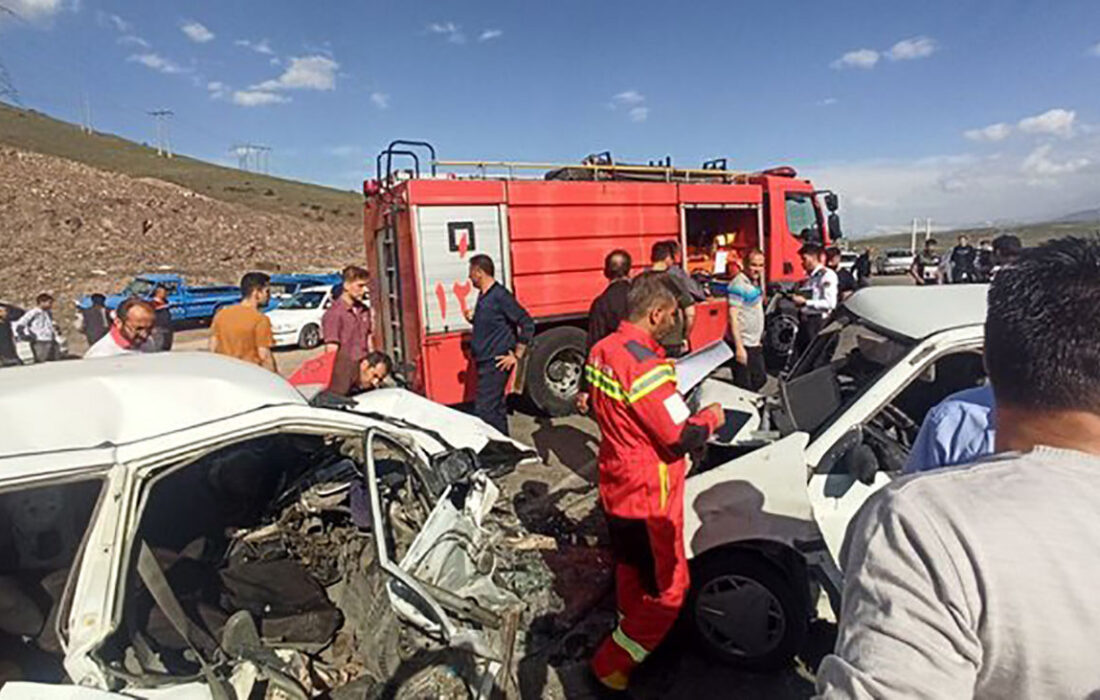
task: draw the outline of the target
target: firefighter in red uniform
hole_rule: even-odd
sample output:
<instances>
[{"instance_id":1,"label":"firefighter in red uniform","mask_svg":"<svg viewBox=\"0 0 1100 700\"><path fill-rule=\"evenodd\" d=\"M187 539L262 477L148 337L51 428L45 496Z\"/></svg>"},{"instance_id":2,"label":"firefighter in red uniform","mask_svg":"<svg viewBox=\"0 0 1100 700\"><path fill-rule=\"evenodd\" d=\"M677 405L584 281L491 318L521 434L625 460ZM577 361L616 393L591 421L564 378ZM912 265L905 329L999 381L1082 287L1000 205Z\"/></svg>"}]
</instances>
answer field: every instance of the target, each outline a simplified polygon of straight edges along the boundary
<instances>
[{"instance_id":1,"label":"firefighter in red uniform","mask_svg":"<svg viewBox=\"0 0 1100 700\"><path fill-rule=\"evenodd\" d=\"M675 622L690 582L683 544L683 495L686 453L702 445L724 420L723 411L716 403L693 415L677 390L674 365L666 358L658 340L675 324L677 302L663 273L649 272L636 278L629 293L627 317L615 332L591 348L586 371L591 393L591 404L602 434L599 456L599 493L607 518L616 565L615 574L619 624L592 658L592 670L603 685L614 690L625 690L632 670L654 650Z\"/></svg>"}]
</instances>

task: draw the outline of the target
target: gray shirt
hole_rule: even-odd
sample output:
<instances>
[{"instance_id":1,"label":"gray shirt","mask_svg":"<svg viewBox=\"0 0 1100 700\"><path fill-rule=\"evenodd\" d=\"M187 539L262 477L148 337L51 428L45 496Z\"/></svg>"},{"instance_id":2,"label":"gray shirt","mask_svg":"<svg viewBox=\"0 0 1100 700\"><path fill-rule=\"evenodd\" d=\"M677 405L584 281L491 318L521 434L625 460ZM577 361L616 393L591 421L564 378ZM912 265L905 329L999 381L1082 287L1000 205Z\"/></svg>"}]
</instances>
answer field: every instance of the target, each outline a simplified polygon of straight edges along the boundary
<instances>
[{"instance_id":1,"label":"gray shirt","mask_svg":"<svg viewBox=\"0 0 1100 700\"><path fill-rule=\"evenodd\" d=\"M1100 627L1100 516L1100 457L1040 446L1030 453L1000 455L964 468L946 469L900 479L870 498L849 529L841 559L845 574L840 630L835 652L821 663L817 676L819 698L1087 698L1100 693L1100 663L1097 659L1096 634Z\"/></svg>"}]
</instances>

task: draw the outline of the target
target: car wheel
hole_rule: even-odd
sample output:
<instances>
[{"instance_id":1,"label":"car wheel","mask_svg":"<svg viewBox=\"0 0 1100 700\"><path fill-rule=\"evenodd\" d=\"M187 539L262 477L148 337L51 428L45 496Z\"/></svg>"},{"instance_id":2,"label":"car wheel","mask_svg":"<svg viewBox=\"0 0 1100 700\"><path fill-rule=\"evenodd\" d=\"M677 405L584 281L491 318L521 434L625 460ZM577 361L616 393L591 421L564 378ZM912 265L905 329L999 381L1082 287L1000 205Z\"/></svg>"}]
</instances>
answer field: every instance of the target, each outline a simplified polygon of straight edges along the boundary
<instances>
[{"instance_id":1,"label":"car wheel","mask_svg":"<svg viewBox=\"0 0 1100 700\"><path fill-rule=\"evenodd\" d=\"M526 371L526 394L538 409L551 416L568 415L574 411L574 400L579 388L586 358L587 335L584 331L576 327L564 326L548 330L537 336L532 347Z\"/></svg>"},{"instance_id":2,"label":"car wheel","mask_svg":"<svg viewBox=\"0 0 1100 700\"><path fill-rule=\"evenodd\" d=\"M301 349L311 349L317 347L321 342L321 333L318 325L313 323L305 325L300 332L298 344Z\"/></svg>"},{"instance_id":3,"label":"car wheel","mask_svg":"<svg viewBox=\"0 0 1100 700\"><path fill-rule=\"evenodd\" d=\"M705 555L695 562L687 608L696 643L704 653L724 664L755 671L772 671L788 666L801 648L807 636L809 615L806 592L800 588L804 583L786 573L780 565L772 563L763 554L746 550L729 549Z\"/></svg>"}]
</instances>

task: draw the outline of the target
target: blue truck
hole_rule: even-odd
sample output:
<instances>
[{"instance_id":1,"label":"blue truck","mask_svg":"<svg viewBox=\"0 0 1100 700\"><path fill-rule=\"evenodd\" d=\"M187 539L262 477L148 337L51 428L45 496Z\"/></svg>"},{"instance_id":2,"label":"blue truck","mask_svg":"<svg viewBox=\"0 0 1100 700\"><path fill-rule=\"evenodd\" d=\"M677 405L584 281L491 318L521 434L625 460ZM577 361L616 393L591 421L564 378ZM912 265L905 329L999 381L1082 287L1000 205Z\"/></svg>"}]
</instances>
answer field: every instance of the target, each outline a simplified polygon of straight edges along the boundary
<instances>
[{"instance_id":1,"label":"blue truck","mask_svg":"<svg viewBox=\"0 0 1100 700\"><path fill-rule=\"evenodd\" d=\"M167 287L170 312L173 322L188 321L208 321L222 307L238 303L240 299L240 288L234 285L194 287L188 285L181 275L173 273L147 273L136 276L121 292L106 297L107 308L114 310L123 300L133 296L145 299L150 299L156 286ZM339 273L278 273L271 276L271 301L262 311L274 309L281 300L307 287L339 283L341 278ZM88 308L91 304L90 296L84 296L77 304L79 308Z\"/></svg>"},{"instance_id":2,"label":"blue truck","mask_svg":"<svg viewBox=\"0 0 1100 700\"><path fill-rule=\"evenodd\" d=\"M115 309L122 301L133 296L145 299L150 299L156 286L164 286L168 291L168 299L172 320L176 322L209 320L219 308L240 302L240 288L234 285L194 287L188 285L182 275L170 273L148 273L136 276L120 293L106 296L106 304L109 309ZM90 296L84 296L78 303L79 308L88 308L91 304Z\"/></svg>"}]
</instances>

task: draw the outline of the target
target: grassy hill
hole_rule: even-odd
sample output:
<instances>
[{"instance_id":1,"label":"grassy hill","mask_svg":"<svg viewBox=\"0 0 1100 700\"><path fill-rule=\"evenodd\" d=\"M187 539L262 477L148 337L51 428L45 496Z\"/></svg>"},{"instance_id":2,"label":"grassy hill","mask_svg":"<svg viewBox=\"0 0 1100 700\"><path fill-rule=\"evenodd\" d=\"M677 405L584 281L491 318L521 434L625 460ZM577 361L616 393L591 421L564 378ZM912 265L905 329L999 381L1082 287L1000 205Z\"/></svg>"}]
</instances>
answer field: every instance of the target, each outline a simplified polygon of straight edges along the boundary
<instances>
[{"instance_id":1,"label":"grassy hill","mask_svg":"<svg viewBox=\"0 0 1100 700\"><path fill-rule=\"evenodd\" d=\"M973 244L984 239L991 239L1002 234L1010 233L1018 236L1025 246L1032 246L1048 239L1074 235L1079 236L1100 233L1100 220L1080 221L1055 220L1055 221L1015 226L966 228L949 231L934 232L933 237L943 246L954 243L958 235L967 235ZM901 248L908 249L911 240L909 232L851 240L850 245L857 250L872 245L880 251L889 248ZM922 245L923 232L918 232L918 246Z\"/></svg>"},{"instance_id":2,"label":"grassy hill","mask_svg":"<svg viewBox=\"0 0 1100 700\"><path fill-rule=\"evenodd\" d=\"M0 144L68 159L97 168L138 178L149 177L167 181L224 202L243 205L266 213L283 214L319 221L345 222L360 221L362 214L362 195L355 192L338 190L224 167L182 156L169 159L157 156L156 150L109 134L85 134L76 126L33 111L19 109L0 103Z\"/></svg>"}]
</instances>

